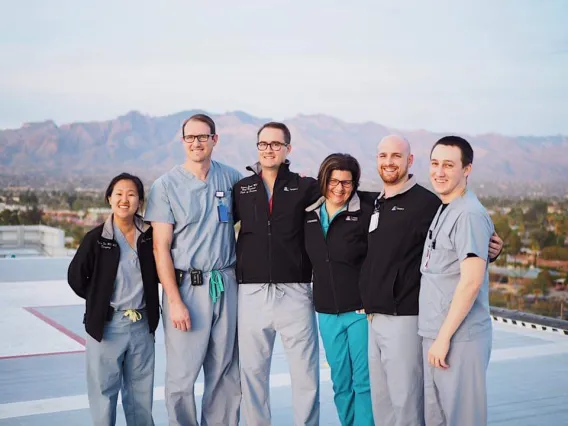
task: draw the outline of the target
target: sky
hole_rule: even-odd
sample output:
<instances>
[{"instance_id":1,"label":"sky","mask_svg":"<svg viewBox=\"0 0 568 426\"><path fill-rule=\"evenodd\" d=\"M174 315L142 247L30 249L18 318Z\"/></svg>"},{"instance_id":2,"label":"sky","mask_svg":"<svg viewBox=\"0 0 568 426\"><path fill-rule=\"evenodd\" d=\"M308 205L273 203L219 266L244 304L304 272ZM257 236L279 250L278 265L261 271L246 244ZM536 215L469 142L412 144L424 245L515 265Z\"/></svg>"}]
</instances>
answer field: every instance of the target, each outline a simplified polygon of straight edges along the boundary
<instances>
[{"instance_id":1,"label":"sky","mask_svg":"<svg viewBox=\"0 0 568 426\"><path fill-rule=\"evenodd\" d=\"M453 131L472 134L499 133L510 135L539 135L568 134L568 0L478 0L388 1L284 0L148 1L0 0L0 128L18 128L25 122L53 119L57 124L112 119L133 109L155 117L191 109L202 109L215 113L240 110L259 117L283 120L302 114L327 114L349 122L373 121L390 127L407 130Z\"/></svg>"}]
</instances>

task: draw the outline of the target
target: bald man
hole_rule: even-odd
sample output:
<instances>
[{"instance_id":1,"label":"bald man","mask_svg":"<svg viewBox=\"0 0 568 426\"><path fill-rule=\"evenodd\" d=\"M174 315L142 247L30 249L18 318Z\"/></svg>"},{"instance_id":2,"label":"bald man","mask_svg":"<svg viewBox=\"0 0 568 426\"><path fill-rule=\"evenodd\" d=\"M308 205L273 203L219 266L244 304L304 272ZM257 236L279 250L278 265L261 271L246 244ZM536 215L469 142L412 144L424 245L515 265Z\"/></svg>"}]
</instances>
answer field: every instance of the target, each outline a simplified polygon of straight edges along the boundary
<instances>
[{"instance_id":1,"label":"bald man","mask_svg":"<svg viewBox=\"0 0 568 426\"><path fill-rule=\"evenodd\" d=\"M413 175L408 173L414 161L409 142L401 136L388 135L379 142L377 153L377 167L384 186L376 200L369 228L367 257L363 265L360 277L360 287L364 307L369 319L369 367L374 420L376 426L424 426L424 402L422 348L422 339L418 334L418 300L421 276L420 269L421 256L429 227L441 204L439 197L417 183ZM489 249L491 258L497 257L502 247L502 242L496 235Z\"/></svg>"}]
</instances>

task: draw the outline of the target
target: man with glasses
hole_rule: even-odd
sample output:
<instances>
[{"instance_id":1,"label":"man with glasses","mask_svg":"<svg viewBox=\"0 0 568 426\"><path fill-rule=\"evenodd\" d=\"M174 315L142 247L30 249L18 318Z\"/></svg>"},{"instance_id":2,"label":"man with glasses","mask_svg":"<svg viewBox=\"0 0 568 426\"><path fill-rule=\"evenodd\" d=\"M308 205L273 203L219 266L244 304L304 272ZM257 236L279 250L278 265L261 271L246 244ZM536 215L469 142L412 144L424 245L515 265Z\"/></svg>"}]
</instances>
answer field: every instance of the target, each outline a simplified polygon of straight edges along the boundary
<instances>
[{"instance_id":1,"label":"man with glasses","mask_svg":"<svg viewBox=\"0 0 568 426\"><path fill-rule=\"evenodd\" d=\"M238 321L239 352L242 390L242 413L247 426L270 425L269 383L271 362L276 332L280 333L290 370L292 387L295 425L319 425L319 355L318 338L311 286L312 267L304 247L303 223L304 209L319 198L319 187L313 178L302 177L290 171L286 157L292 151L290 130L282 123L271 122L264 125L257 134L258 162L247 169L254 174L239 181L233 188L235 221L240 220L240 230L237 242L237 277L239 284Z\"/></svg>"},{"instance_id":2,"label":"man with glasses","mask_svg":"<svg viewBox=\"0 0 568 426\"><path fill-rule=\"evenodd\" d=\"M182 124L182 136L186 157L185 164L175 167L155 181L150 191L145 217L153 226L154 251L159 276L163 289L163 315L166 351L166 403L170 425L198 425L193 386L202 367L204 372L204 388L201 412L201 425L237 425L239 420L240 390L236 333L237 309L237 286L235 272L235 239L232 214L232 186L243 177L235 170L210 158L218 140L213 119L203 114L196 114Z\"/></svg>"}]
</instances>

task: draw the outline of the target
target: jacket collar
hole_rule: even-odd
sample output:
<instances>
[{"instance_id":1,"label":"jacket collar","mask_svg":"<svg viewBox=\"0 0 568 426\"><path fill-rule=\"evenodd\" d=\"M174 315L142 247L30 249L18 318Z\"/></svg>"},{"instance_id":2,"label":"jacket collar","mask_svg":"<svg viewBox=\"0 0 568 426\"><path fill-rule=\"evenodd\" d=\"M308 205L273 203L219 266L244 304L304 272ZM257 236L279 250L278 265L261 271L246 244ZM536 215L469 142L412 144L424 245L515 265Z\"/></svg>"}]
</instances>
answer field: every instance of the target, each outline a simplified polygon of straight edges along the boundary
<instances>
[{"instance_id":1,"label":"jacket collar","mask_svg":"<svg viewBox=\"0 0 568 426\"><path fill-rule=\"evenodd\" d=\"M387 198L393 198L393 197L404 193L408 191L417 184L415 177L411 174L408 179L400 190L394 194ZM385 195L384 187L379 194L380 195L376 198L378 199L382 199Z\"/></svg>"},{"instance_id":2,"label":"jacket collar","mask_svg":"<svg viewBox=\"0 0 568 426\"><path fill-rule=\"evenodd\" d=\"M262 169L260 163L261 162L257 162L252 165L246 167L246 170L248 170L256 174L256 175L260 175L262 171ZM290 162L289 160L285 160L280 166L278 172L278 176L280 176L284 173L289 172Z\"/></svg>"},{"instance_id":3,"label":"jacket collar","mask_svg":"<svg viewBox=\"0 0 568 426\"><path fill-rule=\"evenodd\" d=\"M103 226L103 230L101 235L102 237L110 240L114 240L113 216L112 212L106 220ZM134 224L135 226L141 234L145 233L150 227L150 225L144 222L141 216L135 213L134 220Z\"/></svg>"},{"instance_id":4,"label":"jacket collar","mask_svg":"<svg viewBox=\"0 0 568 426\"><path fill-rule=\"evenodd\" d=\"M360 211L361 207L359 198L357 192L354 192L353 196L352 196L347 205L346 211L351 213ZM306 208L305 211L308 212L317 211L325 201L325 197L322 196L314 203Z\"/></svg>"}]
</instances>

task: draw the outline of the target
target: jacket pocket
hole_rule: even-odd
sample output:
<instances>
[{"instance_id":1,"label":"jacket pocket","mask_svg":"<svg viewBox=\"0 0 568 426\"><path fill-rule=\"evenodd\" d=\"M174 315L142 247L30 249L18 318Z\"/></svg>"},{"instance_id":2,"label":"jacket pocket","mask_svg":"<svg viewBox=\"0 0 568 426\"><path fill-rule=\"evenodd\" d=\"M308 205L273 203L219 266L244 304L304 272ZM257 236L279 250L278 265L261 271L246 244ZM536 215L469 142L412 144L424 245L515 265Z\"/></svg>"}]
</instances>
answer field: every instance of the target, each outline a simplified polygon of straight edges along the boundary
<instances>
[{"instance_id":1,"label":"jacket pocket","mask_svg":"<svg viewBox=\"0 0 568 426\"><path fill-rule=\"evenodd\" d=\"M257 223L258 219L258 208L256 204L256 199L250 198L245 201L247 202L239 206L240 212L240 232L244 233L248 233L253 232Z\"/></svg>"},{"instance_id":2,"label":"jacket pocket","mask_svg":"<svg viewBox=\"0 0 568 426\"><path fill-rule=\"evenodd\" d=\"M393 278L392 281L391 294L392 298L393 306L396 312L397 303L396 290L397 280L399 276L399 268L397 268Z\"/></svg>"}]
</instances>

